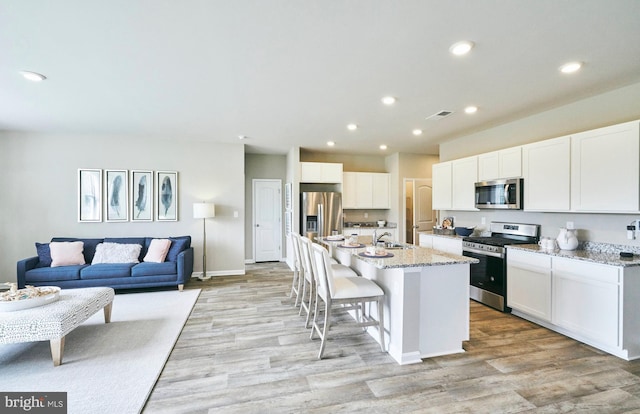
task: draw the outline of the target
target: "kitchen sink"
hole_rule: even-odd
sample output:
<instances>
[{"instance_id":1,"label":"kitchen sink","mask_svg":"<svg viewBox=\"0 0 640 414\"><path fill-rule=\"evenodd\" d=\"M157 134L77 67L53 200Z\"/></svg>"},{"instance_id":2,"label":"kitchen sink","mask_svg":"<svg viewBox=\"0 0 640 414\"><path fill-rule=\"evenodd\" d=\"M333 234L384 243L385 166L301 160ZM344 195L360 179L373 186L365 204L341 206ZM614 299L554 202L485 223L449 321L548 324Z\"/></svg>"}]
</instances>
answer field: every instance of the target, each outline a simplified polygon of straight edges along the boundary
<instances>
[{"instance_id":1,"label":"kitchen sink","mask_svg":"<svg viewBox=\"0 0 640 414\"><path fill-rule=\"evenodd\" d=\"M386 244L385 242L385 249L390 250L409 249L414 249L415 247L414 245L406 244L395 243L391 242L387 242Z\"/></svg>"}]
</instances>

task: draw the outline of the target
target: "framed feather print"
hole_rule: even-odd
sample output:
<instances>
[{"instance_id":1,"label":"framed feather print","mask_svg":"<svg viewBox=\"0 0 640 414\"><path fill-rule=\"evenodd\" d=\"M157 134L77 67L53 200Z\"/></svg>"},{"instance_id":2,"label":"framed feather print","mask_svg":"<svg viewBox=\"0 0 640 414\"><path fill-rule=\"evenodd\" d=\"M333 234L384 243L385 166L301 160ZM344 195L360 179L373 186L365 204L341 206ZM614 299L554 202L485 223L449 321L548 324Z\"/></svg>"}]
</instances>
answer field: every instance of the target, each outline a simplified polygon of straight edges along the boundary
<instances>
[{"instance_id":1,"label":"framed feather print","mask_svg":"<svg viewBox=\"0 0 640 414\"><path fill-rule=\"evenodd\" d=\"M132 222L153 221L153 171L137 170L132 170L130 176L131 191L130 192L131 208L130 213Z\"/></svg>"},{"instance_id":2,"label":"framed feather print","mask_svg":"<svg viewBox=\"0 0 640 414\"><path fill-rule=\"evenodd\" d=\"M178 173L175 171L156 171L156 219L159 221L177 221L178 217Z\"/></svg>"},{"instance_id":3,"label":"framed feather print","mask_svg":"<svg viewBox=\"0 0 640 414\"><path fill-rule=\"evenodd\" d=\"M105 202L106 222L119 222L128 221L128 170L105 170L105 180L106 184L105 189Z\"/></svg>"},{"instance_id":4,"label":"framed feather print","mask_svg":"<svg viewBox=\"0 0 640 414\"><path fill-rule=\"evenodd\" d=\"M102 169L78 169L78 222L102 222Z\"/></svg>"}]
</instances>

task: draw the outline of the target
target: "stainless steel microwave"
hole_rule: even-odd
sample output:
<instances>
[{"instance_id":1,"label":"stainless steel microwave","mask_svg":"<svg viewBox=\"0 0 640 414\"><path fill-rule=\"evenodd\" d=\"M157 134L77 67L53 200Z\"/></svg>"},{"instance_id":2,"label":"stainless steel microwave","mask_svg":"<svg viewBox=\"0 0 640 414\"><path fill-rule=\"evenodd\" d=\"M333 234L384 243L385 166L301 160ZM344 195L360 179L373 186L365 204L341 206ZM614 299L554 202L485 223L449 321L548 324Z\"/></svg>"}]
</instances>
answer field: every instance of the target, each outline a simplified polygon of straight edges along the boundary
<instances>
[{"instance_id":1,"label":"stainless steel microwave","mask_svg":"<svg viewBox=\"0 0 640 414\"><path fill-rule=\"evenodd\" d=\"M475 207L479 209L522 209L523 203L523 178L508 179L479 182L475 183Z\"/></svg>"}]
</instances>

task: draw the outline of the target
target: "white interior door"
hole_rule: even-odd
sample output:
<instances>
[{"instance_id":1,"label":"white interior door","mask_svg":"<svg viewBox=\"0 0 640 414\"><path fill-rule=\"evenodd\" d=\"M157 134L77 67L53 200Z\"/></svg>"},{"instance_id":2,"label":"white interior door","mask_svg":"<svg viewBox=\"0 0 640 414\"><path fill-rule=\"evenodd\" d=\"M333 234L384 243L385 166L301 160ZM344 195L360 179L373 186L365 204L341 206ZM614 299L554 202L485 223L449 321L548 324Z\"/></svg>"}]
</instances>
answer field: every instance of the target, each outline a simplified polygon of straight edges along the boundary
<instances>
[{"instance_id":1,"label":"white interior door","mask_svg":"<svg viewBox=\"0 0 640 414\"><path fill-rule=\"evenodd\" d=\"M281 260L282 230L281 216L282 218L281 190L282 184L281 180L259 180L255 179L253 184L254 250L254 258L255 262L277 261Z\"/></svg>"},{"instance_id":2,"label":"white interior door","mask_svg":"<svg viewBox=\"0 0 640 414\"><path fill-rule=\"evenodd\" d=\"M432 197L433 193L432 188L432 179L415 179L413 195L414 193L413 224L413 240L418 241L418 232L432 230L436 223L436 217L435 212L432 207Z\"/></svg>"}]
</instances>

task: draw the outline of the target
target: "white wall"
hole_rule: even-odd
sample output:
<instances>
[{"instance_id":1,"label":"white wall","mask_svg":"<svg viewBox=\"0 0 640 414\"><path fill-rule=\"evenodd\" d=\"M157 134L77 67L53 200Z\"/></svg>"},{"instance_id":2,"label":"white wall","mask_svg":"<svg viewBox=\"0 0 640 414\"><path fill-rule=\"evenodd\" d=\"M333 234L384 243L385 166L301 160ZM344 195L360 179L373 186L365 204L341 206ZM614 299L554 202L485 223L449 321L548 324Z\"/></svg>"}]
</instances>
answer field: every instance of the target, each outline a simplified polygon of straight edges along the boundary
<instances>
[{"instance_id":1,"label":"white wall","mask_svg":"<svg viewBox=\"0 0 640 414\"><path fill-rule=\"evenodd\" d=\"M168 236L191 235L195 253L194 272L202 272L202 220L192 219L192 206L194 202L211 201L216 204L216 217L207 221L207 271L216 274L244 274L244 145L132 137L128 136L68 135L0 132L0 163L2 170L0 177L0 262L1 280L15 280L16 261L35 255L34 242L46 242L55 236L81 237L146 236ZM78 168L163 170L178 171L178 222L77 223L77 172ZM232 217L237 210L239 218Z\"/></svg>"}]
</instances>

